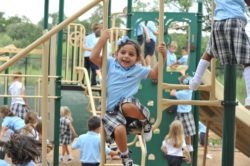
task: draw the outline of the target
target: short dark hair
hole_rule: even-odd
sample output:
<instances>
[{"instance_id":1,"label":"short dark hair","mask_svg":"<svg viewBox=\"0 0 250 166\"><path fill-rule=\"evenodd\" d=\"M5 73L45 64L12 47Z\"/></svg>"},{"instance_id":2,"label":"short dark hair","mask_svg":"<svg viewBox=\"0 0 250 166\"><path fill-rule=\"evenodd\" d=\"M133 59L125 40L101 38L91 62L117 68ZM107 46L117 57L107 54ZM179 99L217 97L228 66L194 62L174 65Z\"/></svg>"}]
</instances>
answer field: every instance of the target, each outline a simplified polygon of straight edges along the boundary
<instances>
[{"instance_id":1,"label":"short dark hair","mask_svg":"<svg viewBox=\"0 0 250 166\"><path fill-rule=\"evenodd\" d=\"M182 50L188 51L188 47L187 46L183 46L185 47L182 47Z\"/></svg>"},{"instance_id":2,"label":"short dark hair","mask_svg":"<svg viewBox=\"0 0 250 166\"><path fill-rule=\"evenodd\" d=\"M88 121L88 129L89 131L93 131L100 127L101 123L100 118L96 116L92 116Z\"/></svg>"}]
</instances>

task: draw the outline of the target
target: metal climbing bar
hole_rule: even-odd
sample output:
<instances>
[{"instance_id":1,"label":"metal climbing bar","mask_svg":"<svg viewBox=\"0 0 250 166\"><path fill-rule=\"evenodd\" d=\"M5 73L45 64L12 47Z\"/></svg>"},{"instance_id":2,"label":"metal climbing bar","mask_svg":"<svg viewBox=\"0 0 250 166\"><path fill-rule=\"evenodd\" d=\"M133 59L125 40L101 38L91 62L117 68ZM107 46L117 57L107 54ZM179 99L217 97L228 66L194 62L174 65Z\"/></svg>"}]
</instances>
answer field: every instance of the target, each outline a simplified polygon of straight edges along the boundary
<instances>
[{"instance_id":1,"label":"metal climbing bar","mask_svg":"<svg viewBox=\"0 0 250 166\"><path fill-rule=\"evenodd\" d=\"M101 86L101 92L102 90L101 97L102 95L101 102L101 117L104 117L106 110L106 80L107 72L106 67L107 69L107 45L106 43L103 49L102 62L102 81L103 79ZM103 125L101 125L101 155L100 166L104 166L105 162L106 162L105 151L105 133ZM109 0L103 0L103 28L104 30L108 28L107 26L108 24L108 12Z\"/></svg>"}]
</instances>

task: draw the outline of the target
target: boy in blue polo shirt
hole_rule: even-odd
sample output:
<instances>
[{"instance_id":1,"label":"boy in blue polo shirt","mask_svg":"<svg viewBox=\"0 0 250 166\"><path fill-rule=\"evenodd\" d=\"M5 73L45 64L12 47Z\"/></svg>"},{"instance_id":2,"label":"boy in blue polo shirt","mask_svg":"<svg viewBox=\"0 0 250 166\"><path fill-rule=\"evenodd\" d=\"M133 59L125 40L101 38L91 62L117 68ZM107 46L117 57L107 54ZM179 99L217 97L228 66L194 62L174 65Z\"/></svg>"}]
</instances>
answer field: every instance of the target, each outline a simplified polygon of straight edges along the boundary
<instances>
[{"instance_id":1,"label":"boy in blue polo shirt","mask_svg":"<svg viewBox=\"0 0 250 166\"><path fill-rule=\"evenodd\" d=\"M96 116L92 116L88 121L88 129L89 131L85 134L80 135L78 139L72 144L72 149L80 149L80 160L82 164L82 166L99 166L100 160L100 151L101 145L99 131L100 133L100 118ZM113 155L117 153L113 151L112 151L108 148L106 148L106 154L111 154Z\"/></svg>"},{"instance_id":2,"label":"boy in blue polo shirt","mask_svg":"<svg viewBox=\"0 0 250 166\"><path fill-rule=\"evenodd\" d=\"M102 120L105 129L107 141L111 142L115 141L121 153L121 157L124 165L129 166L133 165L133 161L130 157L129 152L127 145L127 129L131 129L130 128L133 123L133 127L142 129L144 140L149 141L152 136L152 128L150 122L150 113L148 109L140 103L138 99L134 98L134 96L138 91L141 80L146 78L157 79L158 75L158 65L151 69L151 67L145 67L138 63L141 59L140 58L140 48L139 44L135 41L131 40L125 35L118 43L118 48L116 52L115 58L108 56L107 63L107 80L105 80L107 83L107 92L106 101L107 105L106 109L106 113ZM109 30L104 30L101 35L101 37L93 50L90 58L95 65L102 66L102 58L100 54L102 49L109 38L110 34ZM163 57L163 61L165 62L166 50L165 44L161 43L159 47L159 51Z\"/></svg>"},{"instance_id":3,"label":"boy in blue polo shirt","mask_svg":"<svg viewBox=\"0 0 250 166\"><path fill-rule=\"evenodd\" d=\"M244 70L243 73L246 84L246 88L247 96L245 100L245 107L250 110L250 43L247 35L245 31L245 27L247 22L245 15L245 3L250 7L250 0L233 0L215 0L215 5L214 22L212 26L212 30L206 52L205 52L200 60L198 65L194 76L190 84L190 89L197 90L201 82L203 74L209 65L212 58L219 58L222 65L227 64L239 64L244 66Z\"/></svg>"},{"instance_id":4,"label":"boy in blue polo shirt","mask_svg":"<svg viewBox=\"0 0 250 166\"><path fill-rule=\"evenodd\" d=\"M192 110L192 106L190 105L178 105L177 108L177 114L176 119L181 121L183 125L184 128L184 132L187 146L190 152L194 151L193 150L193 148L191 144L191 136L195 135L196 133L195 123L194 120L193 115L191 111ZM188 90L181 90L175 91L177 90L171 90L170 94L171 96L175 96L177 99L178 100L192 100L192 90L186 89ZM188 85L191 78L187 76L181 76L179 79L180 83L183 84Z\"/></svg>"},{"instance_id":5,"label":"boy in blue polo shirt","mask_svg":"<svg viewBox=\"0 0 250 166\"><path fill-rule=\"evenodd\" d=\"M145 56L146 66L150 66L151 65L152 57L154 54L155 49L155 45L157 37L158 33L159 34L155 24L153 21L148 21L146 27L147 27L147 31L150 39L150 41L147 41L145 44Z\"/></svg>"}]
</instances>

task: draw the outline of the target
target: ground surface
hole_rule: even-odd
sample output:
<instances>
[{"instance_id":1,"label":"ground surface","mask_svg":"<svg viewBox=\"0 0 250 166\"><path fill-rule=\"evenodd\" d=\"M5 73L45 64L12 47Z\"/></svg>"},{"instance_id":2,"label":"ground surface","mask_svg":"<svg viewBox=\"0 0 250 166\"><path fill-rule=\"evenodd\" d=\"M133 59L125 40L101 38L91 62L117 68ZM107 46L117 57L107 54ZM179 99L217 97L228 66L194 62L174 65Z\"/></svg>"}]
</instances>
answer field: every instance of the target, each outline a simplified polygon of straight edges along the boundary
<instances>
[{"instance_id":1,"label":"ground surface","mask_svg":"<svg viewBox=\"0 0 250 166\"><path fill-rule=\"evenodd\" d=\"M222 156L221 148L219 147L214 147L210 146L208 149L208 153L214 158L210 159L206 158L206 166L221 166L221 162ZM249 158L237 150L235 150L235 160L234 158L235 163L234 166L250 166L250 158ZM72 162L62 163L60 161L60 165L63 166L79 166L80 164L77 160L79 157L79 151L77 150L75 151L73 151L73 155L74 159ZM198 166L202 166L203 156L203 148L201 147L199 147L198 160ZM49 155L49 160L52 161L52 154Z\"/></svg>"},{"instance_id":2,"label":"ground surface","mask_svg":"<svg viewBox=\"0 0 250 166\"><path fill-rule=\"evenodd\" d=\"M208 153L211 154L212 158L213 159L206 159L206 166L221 166L221 161L222 157L221 148L219 147L214 147L210 146L208 149ZM234 158L235 163L234 166L250 166L250 158L246 156L237 150L235 150L235 160ZM73 151L72 152L72 156L74 157L73 161L64 163L60 162L60 166L80 166L79 157L79 150L75 150ZM202 166L203 156L203 148L201 147L199 147L198 160L198 166ZM51 164L53 160L53 153L50 153L48 156L48 160L49 160ZM10 161L9 159L6 160ZM157 166L156 164L155 166ZM66 161L66 158L65 159Z\"/></svg>"}]
</instances>

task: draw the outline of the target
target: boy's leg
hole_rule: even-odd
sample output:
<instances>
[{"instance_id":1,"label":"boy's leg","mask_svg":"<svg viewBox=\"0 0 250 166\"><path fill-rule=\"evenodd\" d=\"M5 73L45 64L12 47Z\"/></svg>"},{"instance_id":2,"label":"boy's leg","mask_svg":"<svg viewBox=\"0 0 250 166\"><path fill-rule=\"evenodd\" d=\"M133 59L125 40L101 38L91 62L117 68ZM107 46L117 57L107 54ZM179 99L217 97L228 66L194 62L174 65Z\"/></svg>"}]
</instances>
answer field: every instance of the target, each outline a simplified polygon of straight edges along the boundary
<instances>
[{"instance_id":1,"label":"boy's leg","mask_svg":"<svg viewBox=\"0 0 250 166\"><path fill-rule=\"evenodd\" d=\"M191 143L191 136L189 135L186 136L186 141L187 147L189 151L189 152L193 152L193 147Z\"/></svg>"},{"instance_id":2,"label":"boy's leg","mask_svg":"<svg viewBox=\"0 0 250 166\"><path fill-rule=\"evenodd\" d=\"M96 79L96 71L98 68L94 63L90 62L91 72L91 85L96 85L97 84Z\"/></svg>"},{"instance_id":3,"label":"boy's leg","mask_svg":"<svg viewBox=\"0 0 250 166\"><path fill-rule=\"evenodd\" d=\"M245 81L246 86L247 98L245 100L245 107L248 109L250 109L250 63L248 66L247 64L244 68L244 72L243 73Z\"/></svg>"},{"instance_id":4,"label":"boy's leg","mask_svg":"<svg viewBox=\"0 0 250 166\"><path fill-rule=\"evenodd\" d=\"M120 125L116 127L114 133L115 137L115 141L118 147L121 152L122 153L126 152L128 150L127 145L127 140L126 127L124 125Z\"/></svg>"},{"instance_id":5,"label":"boy's leg","mask_svg":"<svg viewBox=\"0 0 250 166\"><path fill-rule=\"evenodd\" d=\"M150 141L152 137L152 127L148 120L135 104L131 103L124 103L123 105L122 103L122 108L124 116L127 117L128 117L140 120L142 124L144 132L144 137L145 141Z\"/></svg>"},{"instance_id":6,"label":"boy's leg","mask_svg":"<svg viewBox=\"0 0 250 166\"><path fill-rule=\"evenodd\" d=\"M195 74L193 78L190 82L189 88L193 90L197 90L201 82L202 78L203 75L205 71L209 65L212 58L207 52L205 52L200 60L196 70Z\"/></svg>"},{"instance_id":7,"label":"boy's leg","mask_svg":"<svg viewBox=\"0 0 250 166\"><path fill-rule=\"evenodd\" d=\"M121 157L122 159L123 165L130 166L134 165L133 164L133 160L132 160L129 155L129 151L127 145L127 140L126 127L124 125L120 125L116 127L114 131L115 139L115 141L121 153Z\"/></svg>"},{"instance_id":8,"label":"boy's leg","mask_svg":"<svg viewBox=\"0 0 250 166\"><path fill-rule=\"evenodd\" d=\"M152 59L151 55L147 55L145 59L146 66L150 66L151 64Z\"/></svg>"}]
</instances>

